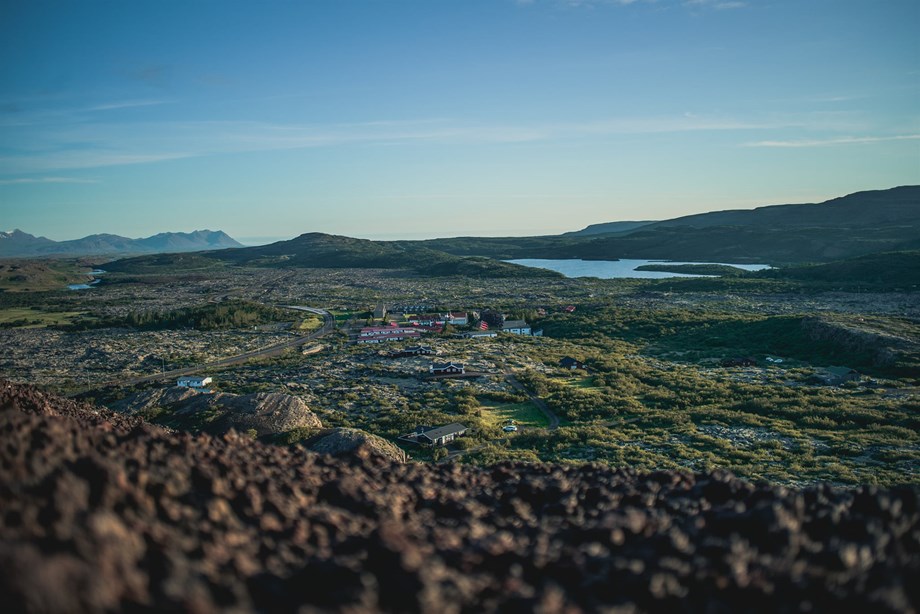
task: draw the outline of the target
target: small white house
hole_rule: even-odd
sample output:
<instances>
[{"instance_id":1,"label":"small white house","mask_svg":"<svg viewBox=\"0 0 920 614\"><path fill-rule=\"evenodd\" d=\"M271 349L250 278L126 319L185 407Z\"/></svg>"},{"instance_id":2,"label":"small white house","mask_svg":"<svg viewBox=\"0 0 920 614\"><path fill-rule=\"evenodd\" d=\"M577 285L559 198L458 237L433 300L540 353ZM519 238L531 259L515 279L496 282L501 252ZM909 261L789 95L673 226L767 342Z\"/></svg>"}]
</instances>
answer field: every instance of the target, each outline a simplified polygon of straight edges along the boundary
<instances>
[{"instance_id":1,"label":"small white house","mask_svg":"<svg viewBox=\"0 0 920 614\"><path fill-rule=\"evenodd\" d=\"M531 327L523 320L508 320L503 323L502 328L503 332L522 335L531 335Z\"/></svg>"},{"instance_id":2,"label":"small white house","mask_svg":"<svg viewBox=\"0 0 920 614\"><path fill-rule=\"evenodd\" d=\"M177 381L177 386L181 387L196 388L204 388L213 382L212 377L190 376L179 377Z\"/></svg>"},{"instance_id":3,"label":"small white house","mask_svg":"<svg viewBox=\"0 0 920 614\"><path fill-rule=\"evenodd\" d=\"M457 326L464 326L468 325L469 321L468 316L466 312L452 312L441 316L448 323Z\"/></svg>"}]
</instances>

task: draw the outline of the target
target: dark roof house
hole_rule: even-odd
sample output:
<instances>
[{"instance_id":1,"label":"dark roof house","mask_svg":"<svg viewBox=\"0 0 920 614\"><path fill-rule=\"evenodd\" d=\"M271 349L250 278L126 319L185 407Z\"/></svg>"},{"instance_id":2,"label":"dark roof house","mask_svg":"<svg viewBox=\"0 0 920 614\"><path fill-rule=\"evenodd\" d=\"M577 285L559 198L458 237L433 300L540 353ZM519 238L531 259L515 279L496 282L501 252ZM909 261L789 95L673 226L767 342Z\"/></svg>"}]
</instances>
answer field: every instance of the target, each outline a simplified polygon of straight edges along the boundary
<instances>
[{"instance_id":1,"label":"dark roof house","mask_svg":"<svg viewBox=\"0 0 920 614\"><path fill-rule=\"evenodd\" d=\"M837 386L850 381L855 381L861 379L861 374L857 371L851 368L839 366L832 366L824 369L822 373L817 377L827 385Z\"/></svg>"},{"instance_id":2,"label":"dark roof house","mask_svg":"<svg viewBox=\"0 0 920 614\"><path fill-rule=\"evenodd\" d=\"M418 426L413 433L405 435L399 437L400 440L425 445L433 445L431 446L445 445L453 441L456 437L463 436L468 430L465 425L458 423L453 423L440 427Z\"/></svg>"},{"instance_id":3,"label":"dark roof house","mask_svg":"<svg viewBox=\"0 0 920 614\"><path fill-rule=\"evenodd\" d=\"M466 433L467 429L463 424L457 423L453 423L424 432L418 435L418 441L433 445L444 445L453 441L456 437L461 436Z\"/></svg>"},{"instance_id":4,"label":"dark roof house","mask_svg":"<svg viewBox=\"0 0 920 614\"><path fill-rule=\"evenodd\" d=\"M456 374L465 374L465 369L463 364L450 362L445 364L432 364L429 369L429 373L437 375Z\"/></svg>"},{"instance_id":5,"label":"dark roof house","mask_svg":"<svg viewBox=\"0 0 920 614\"><path fill-rule=\"evenodd\" d=\"M574 358L567 356L560 360L560 368L571 370L582 369L586 368L584 363Z\"/></svg>"},{"instance_id":6,"label":"dark roof house","mask_svg":"<svg viewBox=\"0 0 920 614\"><path fill-rule=\"evenodd\" d=\"M391 358L409 357L423 355L431 355L435 353L433 349L428 346L423 346L414 346L392 351L387 355Z\"/></svg>"}]
</instances>

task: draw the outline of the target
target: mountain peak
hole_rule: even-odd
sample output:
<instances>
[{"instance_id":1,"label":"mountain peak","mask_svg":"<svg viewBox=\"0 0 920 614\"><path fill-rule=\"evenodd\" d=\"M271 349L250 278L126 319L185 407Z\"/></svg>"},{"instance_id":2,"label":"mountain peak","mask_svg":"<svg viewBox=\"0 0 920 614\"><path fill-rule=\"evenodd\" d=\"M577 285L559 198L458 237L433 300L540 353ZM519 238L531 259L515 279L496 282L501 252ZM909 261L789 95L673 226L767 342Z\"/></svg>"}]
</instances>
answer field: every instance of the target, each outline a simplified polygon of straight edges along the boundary
<instances>
[{"instance_id":1,"label":"mountain peak","mask_svg":"<svg viewBox=\"0 0 920 614\"><path fill-rule=\"evenodd\" d=\"M36 237L17 229L9 232L0 232L0 257L35 257L55 255L127 255L172 252L185 252L242 247L241 244L222 231L198 230L189 233L177 232L164 232L146 238L134 239L107 233L93 234L80 239L58 242L42 237Z\"/></svg>"}]
</instances>

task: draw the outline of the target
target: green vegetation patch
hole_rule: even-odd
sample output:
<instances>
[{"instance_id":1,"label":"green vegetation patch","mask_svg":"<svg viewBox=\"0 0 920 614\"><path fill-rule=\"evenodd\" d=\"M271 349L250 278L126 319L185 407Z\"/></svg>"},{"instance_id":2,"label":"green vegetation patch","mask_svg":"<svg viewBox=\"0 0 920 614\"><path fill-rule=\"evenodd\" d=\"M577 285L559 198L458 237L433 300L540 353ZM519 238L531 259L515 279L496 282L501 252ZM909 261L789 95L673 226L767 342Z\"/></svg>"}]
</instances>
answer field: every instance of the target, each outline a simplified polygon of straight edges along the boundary
<instances>
[{"instance_id":1,"label":"green vegetation patch","mask_svg":"<svg viewBox=\"0 0 920 614\"><path fill-rule=\"evenodd\" d=\"M772 279L791 279L832 285L836 287L861 287L867 289L917 289L920 285L920 250L902 251L871 254L847 260L816 265L787 267L763 271L753 274L758 277Z\"/></svg>"},{"instance_id":2,"label":"green vegetation patch","mask_svg":"<svg viewBox=\"0 0 920 614\"><path fill-rule=\"evenodd\" d=\"M67 285L71 284L88 282L87 266L73 260L26 260L21 260L0 261L0 291L9 292L32 292L65 289Z\"/></svg>"},{"instance_id":3,"label":"green vegetation patch","mask_svg":"<svg viewBox=\"0 0 920 614\"><path fill-rule=\"evenodd\" d=\"M321 316L314 315L303 318L300 322L296 324L296 331L303 333L308 333L322 328L325 321Z\"/></svg>"},{"instance_id":4,"label":"green vegetation patch","mask_svg":"<svg viewBox=\"0 0 920 614\"><path fill-rule=\"evenodd\" d=\"M915 323L902 318L847 318L838 316L822 325L815 318L800 315L774 316L675 309L648 310L602 307L571 314L553 314L541 323L545 336L584 341L600 346L619 341L637 345L647 354L690 362L750 357L761 360L769 356L816 366L843 365L876 375L901 375L913 373L920 365L916 350L916 340L920 331Z\"/></svg>"},{"instance_id":5,"label":"green vegetation patch","mask_svg":"<svg viewBox=\"0 0 920 614\"><path fill-rule=\"evenodd\" d=\"M49 312L31 308L16 308L0 309L0 328L37 328L51 326L59 326L71 324L74 320L83 316L87 312L75 311L55 311Z\"/></svg>"},{"instance_id":6,"label":"green vegetation patch","mask_svg":"<svg viewBox=\"0 0 920 614\"><path fill-rule=\"evenodd\" d=\"M493 406L485 405L481 407L481 417L484 424L490 427L501 427L513 420L518 426L543 428L548 427L549 423L545 415L532 403L528 402L495 405Z\"/></svg>"},{"instance_id":7,"label":"green vegetation patch","mask_svg":"<svg viewBox=\"0 0 920 614\"><path fill-rule=\"evenodd\" d=\"M742 269L728 265L714 264L674 264L662 263L660 264L653 264L641 265L635 269L639 271L665 272L696 275L727 277L734 277L742 275L746 272Z\"/></svg>"},{"instance_id":8,"label":"green vegetation patch","mask_svg":"<svg viewBox=\"0 0 920 614\"><path fill-rule=\"evenodd\" d=\"M107 327L128 327L140 330L163 330L176 329L221 330L247 328L277 322L291 321L291 315L289 311L272 307L249 301L232 300L218 303L211 303L194 307L162 311L144 311L132 312L122 317L113 318L81 319L63 327L68 330L80 330Z\"/></svg>"}]
</instances>

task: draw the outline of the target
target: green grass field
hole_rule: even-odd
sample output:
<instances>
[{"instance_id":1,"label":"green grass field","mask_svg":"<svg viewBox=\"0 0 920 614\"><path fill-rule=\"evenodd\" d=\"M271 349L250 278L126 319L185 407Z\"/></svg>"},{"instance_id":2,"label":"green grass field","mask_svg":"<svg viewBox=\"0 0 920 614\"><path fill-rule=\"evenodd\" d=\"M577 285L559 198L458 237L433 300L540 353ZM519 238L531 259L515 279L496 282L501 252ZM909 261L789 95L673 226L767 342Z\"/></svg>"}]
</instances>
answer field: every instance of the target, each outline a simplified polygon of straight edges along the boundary
<instances>
[{"instance_id":1,"label":"green grass field","mask_svg":"<svg viewBox=\"0 0 920 614\"><path fill-rule=\"evenodd\" d=\"M63 312L46 312L25 308L12 308L0 309L0 327L11 328L38 328L71 323L74 319L86 312L67 311Z\"/></svg>"},{"instance_id":2,"label":"green grass field","mask_svg":"<svg viewBox=\"0 0 920 614\"><path fill-rule=\"evenodd\" d=\"M592 376L584 376L584 377L560 379L555 379L553 380L571 388L582 389L584 390L589 389L596 388L596 379Z\"/></svg>"},{"instance_id":3,"label":"green grass field","mask_svg":"<svg viewBox=\"0 0 920 614\"><path fill-rule=\"evenodd\" d=\"M324 323L324 319L319 316L310 316L305 318L298 324L296 326L297 331L303 333L308 333L320 329Z\"/></svg>"},{"instance_id":4,"label":"green grass field","mask_svg":"<svg viewBox=\"0 0 920 614\"><path fill-rule=\"evenodd\" d=\"M0 291L9 292L33 292L63 290L68 284L88 282L89 278L87 274L88 266L69 260L44 260L40 261L24 260L0 261Z\"/></svg>"},{"instance_id":5,"label":"green grass field","mask_svg":"<svg viewBox=\"0 0 920 614\"><path fill-rule=\"evenodd\" d=\"M542 428L548 427L548 421L544 414L535 406L531 402L527 402L489 406L485 405L481 407L483 423L499 428L513 419L518 426Z\"/></svg>"}]
</instances>

